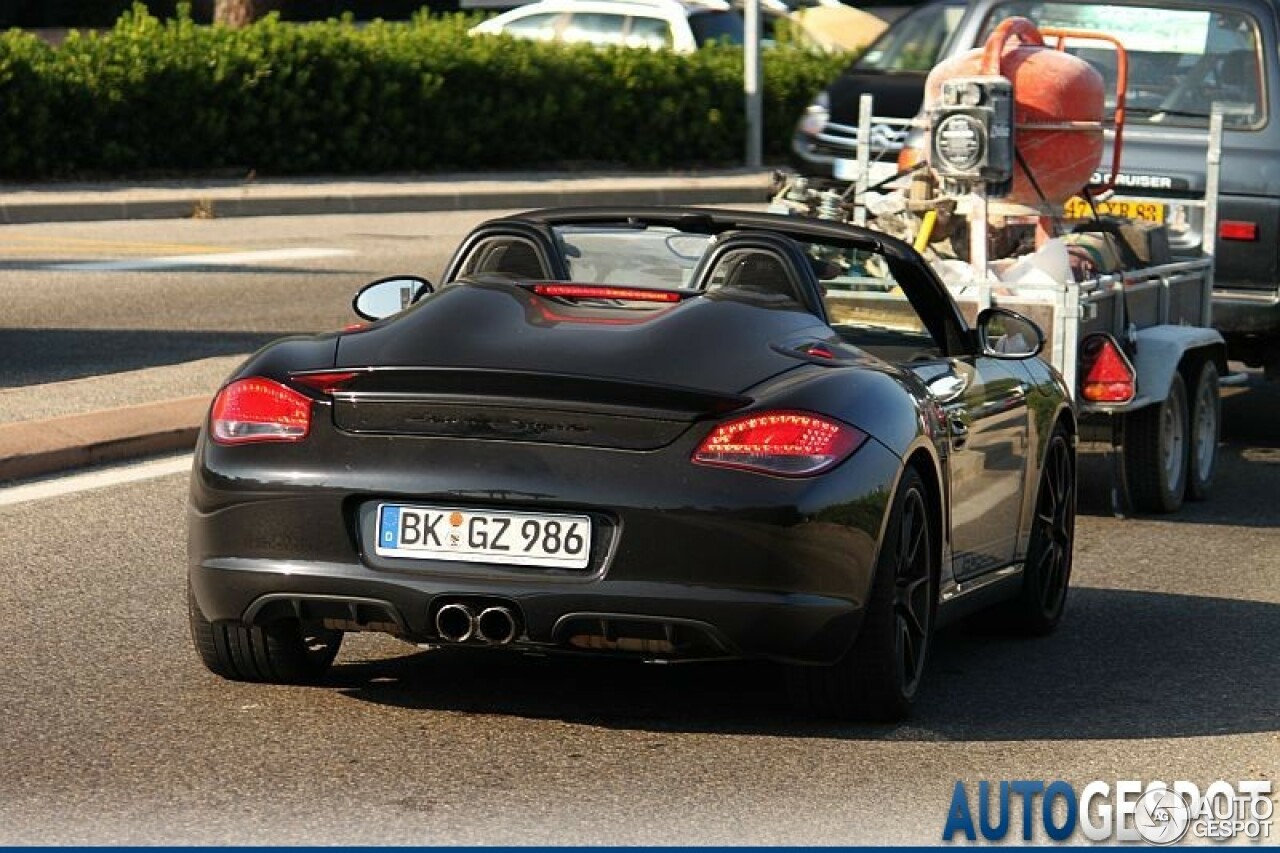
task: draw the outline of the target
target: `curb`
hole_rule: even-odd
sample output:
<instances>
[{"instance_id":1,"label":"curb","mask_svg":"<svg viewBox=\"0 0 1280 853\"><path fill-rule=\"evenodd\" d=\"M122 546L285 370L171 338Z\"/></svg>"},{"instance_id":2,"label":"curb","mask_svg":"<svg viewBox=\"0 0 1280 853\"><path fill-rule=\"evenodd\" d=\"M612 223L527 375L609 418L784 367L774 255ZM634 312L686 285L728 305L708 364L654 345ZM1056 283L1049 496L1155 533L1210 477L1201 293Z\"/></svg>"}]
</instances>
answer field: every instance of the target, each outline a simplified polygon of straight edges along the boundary
<instances>
[{"instance_id":1,"label":"curb","mask_svg":"<svg viewBox=\"0 0 1280 853\"><path fill-rule=\"evenodd\" d=\"M190 448L194 444L209 405L210 396L191 397L43 420L0 425L0 482L30 479L77 467Z\"/></svg>"},{"instance_id":2,"label":"curb","mask_svg":"<svg viewBox=\"0 0 1280 853\"><path fill-rule=\"evenodd\" d=\"M609 181L598 178L540 180L512 179L508 187L493 187L502 181L483 181L484 186L471 186L465 181L423 183L420 187L389 189L386 183L367 185L352 191L315 189L299 192L288 185L192 187L159 190L37 191L0 192L0 224L29 224L55 222L343 214L420 213L590 205L664 205L761 203L767 198L768 176L762 173L716 177L676 177Z\"/></svg>"}]
</instances>

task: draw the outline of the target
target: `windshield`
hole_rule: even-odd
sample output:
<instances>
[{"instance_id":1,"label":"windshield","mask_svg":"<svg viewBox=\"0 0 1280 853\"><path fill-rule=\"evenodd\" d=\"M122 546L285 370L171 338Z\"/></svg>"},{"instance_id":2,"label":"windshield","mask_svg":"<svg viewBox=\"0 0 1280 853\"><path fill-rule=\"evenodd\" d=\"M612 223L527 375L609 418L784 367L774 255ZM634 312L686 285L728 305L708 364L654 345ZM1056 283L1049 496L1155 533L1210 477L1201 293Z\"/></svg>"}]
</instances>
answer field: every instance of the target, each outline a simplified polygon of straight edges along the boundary
<instances>
[{"instance_id":1,"label":"windshield","mask_svg":"<svg viewBox=\"0 0 1280 853\"><path fill-rule=\"evenodd\" d=\"M946 43L955 30L965 11L965 6L945 4L929 4L915 9L894 23L870 45L865 53L853 65L860 70L885 71L927 71L934 66Z\"/></svg>"},{"instance_id":2,"label":"windshield","mask_svg":"<svg viewBox=\"0 0 1280 853\"><path fill-rule=\"evenodd\" d=\"M695 267L712 240L709 235L691 234L664 227L638 228L623 226L560 226L553 229L568 263L570 280L575 282L669 289L687 287Z\"/></svg>"},{"instance_id":3,"label":"windshield","mask_svg":"<svg viewBox=\"0 0 1280 853\"><path fill-rule=\"evenodd\" d=\"M1225 125L1238 128L1259 127L1266 118L1263 104L1260 65L1260 39L1257 22L1249 15L1225 11L1187 10L1095 4L1021 2L999 5L985 25L988 33L1002 20L1013 15L1028 17L1038 25L1099 31L1115 36L1128 48L1129 74L1126 110L1131 123L1191 126L1206 126L1214 102L1223 105ZM1115 93L1116 65L1115 50L1103 42L1069 42L1068 51L1092 63L1103 76L1108 92ZM1108 95L1108 108L1113 107L1113 93Z\"/></svg>"}]
</instances>

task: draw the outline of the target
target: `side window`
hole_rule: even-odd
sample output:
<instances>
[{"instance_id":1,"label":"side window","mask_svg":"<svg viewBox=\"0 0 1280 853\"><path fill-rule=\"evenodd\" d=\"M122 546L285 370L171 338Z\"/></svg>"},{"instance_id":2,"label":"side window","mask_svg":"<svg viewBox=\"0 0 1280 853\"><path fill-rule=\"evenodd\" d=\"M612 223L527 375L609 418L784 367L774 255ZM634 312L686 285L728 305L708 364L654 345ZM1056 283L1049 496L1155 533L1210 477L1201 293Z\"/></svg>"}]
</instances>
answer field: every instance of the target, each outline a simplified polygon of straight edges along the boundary
<instances>
[{"instance_id":1,"label":"side window","mask_svg":"<svg viewBox=\"0 0 1280 853\"><path fill-rule=\"evenodd\" d=\"M618 45L623 43L623 28L626 20L624 16L606 13L587 13L579 12L571 15L568 23L562 32L561 39L569 43L587 43L595 45Z\"/></svg>"},{"instance_id":2,"label":"side window","mask_svg":"<svg viewBox=\"0 0 1280 853\"><path fill-rule=\"evenodd\" d=\"M630 25L625 44L629 47L646 47L654 49L669 48L673 45L673 38L670 23L663 19L641 16L630 17Z\"/></svg>"},{"instance_id":3,"label":"side window","mask_svg":"<svg viewBox=\"0 0 1280 853\"><path fill-rule=\"evenodd\" d=\"M460 269L459 277L474 275L502 275L521 280L545 280L551 277L533 244L526 240L514 237L492 237L480 241L473 247Z\"/></svg>"},{"instance_id":4,"label":"side window","mask_svg":"<svg viewBox=\"0 0 1280 853\"><path fill-rule=\"evenodd\" d=\"M507 23L504 28L505 32L521 37L545 40L551 40L555 38L556 26L556 19L561 16L557 13L541 13L514 20Z\"/></svg>"},{"instance_id":5,"label":"side window","mask_svg":"<svg viewBox=\"0 0 1280 853\"><path fill-rule=\"evenodd\" d=\"M920 314L921 307L914 304L895 277L882 256L866 249L822 247L821 257L813 262L822 287L823 298L831 325L844 340L887 361L901 362L941 356L946 349L938 345Z\"/></svg>"}]
</instances>

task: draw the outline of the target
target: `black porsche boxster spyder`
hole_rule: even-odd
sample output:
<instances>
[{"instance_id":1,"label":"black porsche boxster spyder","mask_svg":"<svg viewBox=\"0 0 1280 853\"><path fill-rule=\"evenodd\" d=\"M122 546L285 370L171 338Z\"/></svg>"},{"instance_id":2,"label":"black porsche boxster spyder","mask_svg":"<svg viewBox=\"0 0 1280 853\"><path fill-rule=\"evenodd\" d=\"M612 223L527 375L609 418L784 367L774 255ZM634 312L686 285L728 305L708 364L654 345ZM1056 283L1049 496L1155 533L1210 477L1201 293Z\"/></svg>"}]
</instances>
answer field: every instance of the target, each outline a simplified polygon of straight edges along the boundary
<instances>
[{"instance_id":1,"label":"black porsche boxster spyder","mask_svg":"<svg viewBox=\"0 0 1280 853\"><path fill-rule=\"evenodd\" d=\"M190 487L189 608L194 644L208 669L230 679L294 683L321 679L347 631L380 631L429 647L473 646L676 661L759 657L789 663L797 692L824 713L885 720L906 715L917 691L932 634L942 622L991 605L1025 632L1047 633L1061 618L1071 569L1075 505L1075 418L1063 381L1038 355L1044 338L1033 322L1005 309L987 308L970 324L932 270L910 247L885 235L846 225L757 213L691 208L543 210L482 223L460 244L437 287L418 277L385 278L362 289L353 305L368 324L338 333L283 339L254 354L217 393L198 443Z\"/></svg>"}]
</instances>

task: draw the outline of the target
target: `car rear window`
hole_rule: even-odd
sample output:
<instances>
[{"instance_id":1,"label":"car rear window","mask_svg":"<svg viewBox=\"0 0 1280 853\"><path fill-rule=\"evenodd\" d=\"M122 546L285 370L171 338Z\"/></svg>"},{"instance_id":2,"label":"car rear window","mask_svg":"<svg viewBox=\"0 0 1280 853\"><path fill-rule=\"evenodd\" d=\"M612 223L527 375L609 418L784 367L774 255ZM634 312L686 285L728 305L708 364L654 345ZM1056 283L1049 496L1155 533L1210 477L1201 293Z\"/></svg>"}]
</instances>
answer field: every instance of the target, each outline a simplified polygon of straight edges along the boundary
<instances>
[{"instance_id":1,"label":"car rear window","mask_svg":"<svg viewBox=\"0 0 1280 853\"><path fill-rule=\"evenodd\" d=\"M988 33L1003 19L1016 15L1026 17L1040 25L1100 31L1117 37L1128 48L1129 72L1126 109L1129 123L1178 126L1206 126L1214 103L1222 104L1225 125L1237 128L1259 128L1266 120L1261 60L1261 40L1257 20L1236 11L1072 3L1040 3L1021 0L998 6L985 24ZM1102 74L1111 93L1116 89L1116 51L1102 42L1070 41L1068 51L1091 62Z\"/></svg>"},{"instance_id":2,"label":"car rear window","mask_svg":"<svg viewBox=\"0 0 1280 853\"><path fill-rule=\"evenodd\" d=\"M744 39L743 20L738 13L731 11L712 11L692 13L687 19L696 43L700 48L710 42L718 42L737 45L742 44Z\"/></svg>"}]
</instances>

